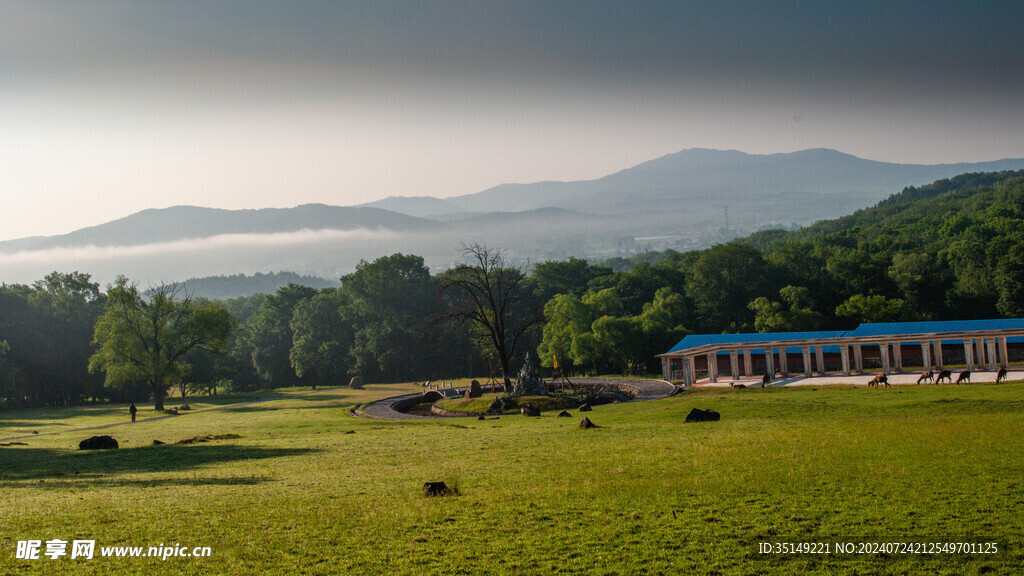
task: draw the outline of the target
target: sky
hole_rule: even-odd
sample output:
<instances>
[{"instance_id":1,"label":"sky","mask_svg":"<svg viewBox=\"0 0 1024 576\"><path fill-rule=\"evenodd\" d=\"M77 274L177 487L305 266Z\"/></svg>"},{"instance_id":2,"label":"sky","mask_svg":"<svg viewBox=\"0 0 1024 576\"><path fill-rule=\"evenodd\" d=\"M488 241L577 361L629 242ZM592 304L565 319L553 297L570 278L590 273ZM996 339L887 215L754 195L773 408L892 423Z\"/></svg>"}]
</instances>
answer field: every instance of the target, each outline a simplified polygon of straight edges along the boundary
<instances>
[{"instance_id":1,"label":"sky","mask_svg":"<svg viewBox=\"0 0 1024 576\"><path fill-rule=\"evenodd\" d=\"M594 179L650 159L694 147L774 153L824 147L875 160L927 164L1024 158L1024 36L1018 32L1024 9L1021 1L636 1L574 0L456 1L74 0L0 1L0 240L65 233L144 210L184 204L223 208L287 207L308 203L354 205L394 195L448 197L476 192L507 182Z\"/></svg>"}]
</instances>

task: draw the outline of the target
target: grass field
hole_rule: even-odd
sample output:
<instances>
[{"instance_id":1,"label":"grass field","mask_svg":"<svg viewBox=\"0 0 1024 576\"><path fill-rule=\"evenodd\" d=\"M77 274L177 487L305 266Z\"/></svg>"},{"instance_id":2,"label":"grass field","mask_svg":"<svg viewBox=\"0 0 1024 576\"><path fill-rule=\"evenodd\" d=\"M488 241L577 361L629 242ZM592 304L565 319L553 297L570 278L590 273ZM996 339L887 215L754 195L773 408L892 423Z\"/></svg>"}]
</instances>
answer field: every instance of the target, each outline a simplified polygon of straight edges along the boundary
<instances>
[{"instance_id":1,"label":"grass field","mask_svg":"<svg viewBox=\"0 0 1024 576\"><path fill-rule=\"evenodd\" d=\"M92 434L71 429L127 419L126 407L0 412L0 438L37 429L25 446L0 447L0 574L1019 574L1024 563L1024 383L996 385L898 387L887 390L845 387L698 391L658 401L597 406L588 416L601 428L578 430L578 418L504 416L497 420L456 419L390 422L354 418L350 407L399 392L397 386L328 390L306 396L104 429L123 446L117 451L79 452L76 443ZM212 555L204 558L14 559L17 540L93 539L102 546L210 546ZM918 555L760 554L759 542L996 542L999 553ZM458 496L426 498L419 492L425 480L457 485ZM695 406L720 411L721 422L683 424L686 413ZM241 438L175 446L179 439L229 433Z\"/></svg>"}]
</instances>

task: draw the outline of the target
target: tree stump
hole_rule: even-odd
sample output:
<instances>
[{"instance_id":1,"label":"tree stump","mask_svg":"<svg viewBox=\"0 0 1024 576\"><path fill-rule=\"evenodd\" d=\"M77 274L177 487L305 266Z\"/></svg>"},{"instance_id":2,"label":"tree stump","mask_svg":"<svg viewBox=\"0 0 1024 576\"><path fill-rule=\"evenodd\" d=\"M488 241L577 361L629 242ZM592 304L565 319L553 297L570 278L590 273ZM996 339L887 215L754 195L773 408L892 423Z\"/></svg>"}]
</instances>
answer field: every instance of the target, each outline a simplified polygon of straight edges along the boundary
<instances>
[{"instance_id":1,"label":"tree stump","mask_svg":"<svg viewBox=\"0 0 1024 576\"><path fill-rule=\"evenodd\" d=\"M436 496L443 496L450 495L453 491L442 481L438 482L426 482L423 486L422 490L425 496L431 497Z\"/></svg>"}]
</instances>

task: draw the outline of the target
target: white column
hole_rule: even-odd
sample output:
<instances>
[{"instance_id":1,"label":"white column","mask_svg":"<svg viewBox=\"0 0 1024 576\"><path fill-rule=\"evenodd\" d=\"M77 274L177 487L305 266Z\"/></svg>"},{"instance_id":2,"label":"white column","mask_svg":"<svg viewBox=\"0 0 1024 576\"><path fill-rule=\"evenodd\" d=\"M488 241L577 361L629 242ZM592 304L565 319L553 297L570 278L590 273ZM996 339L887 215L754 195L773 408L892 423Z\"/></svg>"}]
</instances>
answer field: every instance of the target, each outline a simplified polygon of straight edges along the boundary
<instances>
[{"instance_id":1,"label":"white column","mask_svg":"<svg viewBox=\"0 0 1024 576\"><path fill-rule=\"evenodd\" d=\"M730 362L731 376L733 380L739 379L739 374L738 351L734 350L729 352L730 356Z\"/></svg>"},{"instance_id":2,"label":"white column","mask_svg":"<svg viewBox=\"0 0 1024 576\"><path fill-rule=\"evenodd\" d=\"M849 346L846 344L841 344L840 349L841 359L843 375L847 377L851 375L850 367L850 363Z\"/></svg>"},{"instance_id":3,"label":"white column","mask_svg":"<svg viewBox=\"0 0 1024 576\"><path fill-rule=\"evenodd\" d=\"M810 363L811 361L810 348L807 346L802 346L802 352L803 362L804 374L807 378L811 377L811 367Z\"/></svg>"},{"instance_id":4,"label":"white column","mask_svg":"<svg viewBox=\"0 0 1024 576\"><path fill-rule=\"evenodd\" d=\"M709 383L717 383L718 370L717 357L717 353L713 352L707 354L707 360L709 379Z\"/></svg>"},{"instance_id":5,"label":"white column","mask_svg":"<svg viewBox=\"0 0 1024 576\"><path fill-rule=\"evenodd\" d=\"M773 348L765 348L766 372L770 377L770 378L774 379L775 370L774 363L774 352Z\"/></svg>"},{"instance_id":6,"label":"white column","mask_svg":"<svg viewBox=\"0 0 1024 576\"><path fill-rule=\"evenodd\" d=\"M825 372L825 367L823 346L819 345L815 347L816 359L817 367L819 374L824 375L826 371Z\"/></svg>"},{"instance_id":7,"label":"white column","mask_svg":"<svg viewBox=\"0 0 1024 576\"><path fill-rule=\"evenodd\" d=\"M663 379L667 381L671 381L670 362L668 358L661 358L662 370Z\"/></svg>"},{"instance_id":8,"label":"white column","mask_svg":"<svg viewBox=\"0 0 1024 576\"><path fill-rule=\"evenodd\" d=\"M695 357L690 357L686 359L685 371L687 382L687 386L693 386L696 382Z\"/></svg>"},{"instance_id":9,"label":"white column","mask_svg":"<svg viewBox=\"0 0 1024 576\"><path fill-rule=\"evenodd\" d=\"M782 344L779 348L779 361L780 365L779 369L783 377L788 377L788 360L786 346Z\"/></svg>"},{"instance_id":10,"label":"white column","mask_svg":"<svg viewBox=\"0 0 1024 576\"><path fill-rule=\"evenodd\" d=\"M935 367L939 370L943 370L944 366L943 361L942 340L936 340L933 342L933 346L935 358Z\"/></svg>"},{"instance_id":11,"label":"white column","mask_svg":"<svg viewBox=\"0 0 1024 576\"><path fill-rule=\"evenodd\" d=\"M902 363L901 342L897 342L893 344L893 350L895 366L895 372L902 372L903 367Z\"/></svg>"},{"instance_id":12,"label":"white column","mask_svg":"<svg viewBox=\"0 0 1024 576\"><path fill-rule=\"evenodd\" d=\"M854 352L855 366L856 373L863 374L863 358L862 345L858 343L853 345Z\"/></svg>"},{"instance_id":13,"label":"white column","mask_svg":"<svg viewBox=\"0 0 1024 576\"><path fill-rule=\"evenodd\" d=\"M969 338L964 338L963 340L965 352L966 371L974 371L973 364L974 363L973 356L973 341Z\"/></svg>"},{"instance_id":14,"label":"white column","mask_svg":"<svg viewBox=\"0 0 1024 576\"><path fill-rule=\"evenodd\" d=\"M975 368L979 371L983 370L986 364L985 359L985 351L982 338L975 339Z\"/></svg>"},{"instance_id":15,"label":"white column","mask_svg":"<svg viewBox=\"0 0 1024 576\"><path fill-rule=\"evenodd\" d=\"M743 351L744 358L743 362L744 366L744 374L749 377L754 376L753 369L751 350L747 349Z\"/></svg>"},{"instance_id":16,"label":"white column","mask_svg":"<svg viewBox=\"0 0 1024 576\"><path fill-rule=\"evenodd\" d=\"M927 371L931 370L930 349L929 341L921 342L922 358L923 366L923 370Z\"/></svg>"},{"instance_id":17,"label":"white column","mask_svg":"<svg viewBox=\"0 0 1024 576\"><path fill-rule=\"evenodd\" d=\"M884 342L879 344L880 356L882 364L882 373L888 375L890 372L889 343Z\"/></svg>"},{"instance_id":18,"label":"white column","mask_svg":"<svg viewBox=\"0 0 1024 576\"><path fill-rule=\"evenodd\" d=\"M990 371L997 371L996 352L996 344L994 339L990 337L986 341L988 353L988 367Z\"/></svg>"},{"instance_id":19,"label":"white column","mask_svg":"<svg viewBox=\"0 0 1024 576\"><path fill-rule=\"evenodd\" d=\"M1000 366L1005 369L1008 369L1008 360L1007 339L1006 337L1002 337L997 339L999 347L999 354Z\"/></svg>"}]
</instances>

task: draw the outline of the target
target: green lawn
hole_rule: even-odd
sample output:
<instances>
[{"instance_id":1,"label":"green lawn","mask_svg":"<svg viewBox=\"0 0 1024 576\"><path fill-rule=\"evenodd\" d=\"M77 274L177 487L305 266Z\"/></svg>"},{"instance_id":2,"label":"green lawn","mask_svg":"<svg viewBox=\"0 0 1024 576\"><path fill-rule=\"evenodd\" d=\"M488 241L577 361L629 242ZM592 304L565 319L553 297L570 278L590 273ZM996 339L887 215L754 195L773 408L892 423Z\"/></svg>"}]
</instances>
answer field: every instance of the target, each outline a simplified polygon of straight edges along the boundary
<instances>
[{"instance_id":1,"label":"green lawn","mask_svg":"<svg viewBox=\"0 0 1024 576\"><path fill-rule=\"evenodd\" d=\"M575 418L504 416L497 420L455 419L389 422L353 418L348 409L398 389L332 390L235 409L212 410L98 431L119 439L120 451L80 452L74 448L90 431L31 437L25 446L0 447L0 574L673 574L1019 574L1024 561L1024 382L999 385L765 389L699 391L657 401L598 406L588 415L600 428L580 431ZM998 542L995 555L762 555L758 542ZM98 546L210 546L211 558L15 560L17 540L95 539ZM128 418L123 408L65 410L0 412L0 438L36 426L49 432ZM423 482L435 479L459 486L459 496L426 499L419 493ZM720 423L684 424L683 418L693 406L720 411ZM229 433L243 438L174 446L179 439Z\"/></svg>"}]
</instances>

